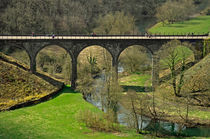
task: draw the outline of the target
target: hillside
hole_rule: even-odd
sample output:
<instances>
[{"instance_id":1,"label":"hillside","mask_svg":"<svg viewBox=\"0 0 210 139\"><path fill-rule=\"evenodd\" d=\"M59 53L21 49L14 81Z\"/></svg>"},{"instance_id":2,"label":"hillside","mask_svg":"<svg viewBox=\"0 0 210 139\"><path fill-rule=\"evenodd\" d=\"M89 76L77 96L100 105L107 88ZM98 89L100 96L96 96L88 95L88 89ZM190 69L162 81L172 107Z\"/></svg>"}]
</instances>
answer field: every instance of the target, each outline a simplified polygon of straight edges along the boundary
<instances>
[{"instance_id":1,"label":"hillside","mask_svg":"<svg viewBox=\"0 0 210 139\"><path fill-rule=\"evenodd\" d=\"M26 102L31 100L35 100L47 95L58 90L58 87L55 87L49 83L26 70L24 70L24 69L9 63L2 61L2 57L6 58L6 59L15 63L21 64L20 62L16 62L12 57L5 56L4 54L0 53L0 110L4 110L10 108L10 107L20 103ZM26 68L27 70L27 66L22 66Z\"/></svg>"},{"instance_id":2,"label":"hillside","mask_svg":"<svg viewBox=\"0 0 210 139\"><path fill-rule=\"evenodd\" d=\"M209 106L210 106L210 71L209 73L210 66L209 61L210 63L210 54L207 55L207 56L198 63L185 72L185 83L183 87L186 91L191 92L191 95L194 99L196 104L200 105Z\"/></svg>"},{"instance_id":3,"label":"hillside","mask_svg":"<svg viewBox=\"0 0 210 139\"><path fill-rule=\"evenodd\" d=\"M165 115L162 117L164 120L173 122L178 123L183 123L185 122L181 116L186 115L187 105L188 103L189 105L189 112L188 114L190 122L192 122L192 125L202 125L209 126L210 124L210 91L209 87L210 79L210 71L209 73L210 65L209 63L210 59L210 54L209 54L199 62L187 70L186 70L184 78L185 79L184 84L182 88L182 97L175 97L174 93L173 92L173 88L171 84L171 80L161 84L156 90L154 93L155 102L156 106L156 110L161 114L163 111ZM122 97L121 103L125 108L129 109L130 105L129 102L128 97L125 92ZM145 100L148 106L152 101L153 93L147 92L149 93L145 93L137 91L136 91L139 96L147 95L149 101ZM150 117L151 116L152 117L150 112L146 110L144 114ZM141 85L141 83L137 81L137 85ZM178 80L179 79L179 75L178 74L177 79ZM189 96L190 99L188 99L188 94Z\"/></svg>"},{"instance_id":4,"label":"hillside","mask_svg":"<svg viewBox=\"0 0 210 139\"><path fill-rule=\"evenodd\" d=\"M185 70L184 79L184 85L183 85L181 93L182 97L180 98L175 97L173 93L173 88L170 79L168 82L164 83L159 87L155 93L157 99L157 103L159 104L161 109L161 105L163 103L168 104L166 108L168 112L168 115L173 115L172 119L169 117L170 120L175 121L179 115L176 111L178 111L178 109L181 109L183 115L186 111L186 105L189 104L190 109L189 116L193 123L198 124L196 123L210 125L210 90L209 86L210 80L210 71L209 73L210 65L209 63L210 59L210 54L209 54L205 57L199 62L186 71ZM166 99L165 102L161 102L162 100L160 99ZM178 74L177 79L178 81L180 77Z\"/></svg>"},{"instance_id":5,"label":"hillside","mask_svg":"<svg viewBox=\"0 0 210 139\"><path fill-rule=\"evenodd\" d=\"M209 73L210 65L209 63L210 59L210 53L199 62L184 72L184 83L182 89L182 95L185 96L189 94L189 95L192 99L191 103L202 106L210 106L210 85L209 87L210 79L210 71ZM166 82L168 83L164 83L160 86L160 90L166 90L172 94L173 94L173 89L171 85L170 84L171 81ZM178 81L180 77L180 76L178 74L177 79Z\"/></svg>"},{"instance_id":6,"label":"hillside","mask_svg":"<svg viewBox=\"0 0 210 139\"><path fill-rule=\"evenodd\" d=\"M197 17L196 17L186 21L174 23L175 24L167 24L163 26L163 24L162 23L158 23L149 29L148 32L152 34L163 34L170 35L177 34L182 35L195 33L193 34L208 34L208 33L210 30L210 16L199 16Z\"/></svg>"}]
</instances>

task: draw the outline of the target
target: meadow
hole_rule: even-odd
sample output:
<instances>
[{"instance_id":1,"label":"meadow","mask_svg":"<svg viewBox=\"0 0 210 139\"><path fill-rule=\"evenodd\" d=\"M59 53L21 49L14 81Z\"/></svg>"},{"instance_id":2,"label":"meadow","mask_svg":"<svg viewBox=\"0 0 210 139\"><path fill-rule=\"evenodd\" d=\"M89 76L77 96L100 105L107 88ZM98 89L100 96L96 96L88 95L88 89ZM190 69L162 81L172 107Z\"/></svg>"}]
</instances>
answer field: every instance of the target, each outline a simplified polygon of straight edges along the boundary
<instances>
[{"instance_id":1,"label":"meadow","mask_svg":"<svg viewBox=\"0 0 210 139\"><path fill-rule=\"evenodd\" d=\"M208 34L210 30L210 16L197 16L199 17L192 18L192 19L181 22L177 22L173 24L167 24L163 25L163 23L158 23L149 29L148 32L152 34L172 35L188 35L193 33L195 35Z\"/></svg>"}]
</instances>

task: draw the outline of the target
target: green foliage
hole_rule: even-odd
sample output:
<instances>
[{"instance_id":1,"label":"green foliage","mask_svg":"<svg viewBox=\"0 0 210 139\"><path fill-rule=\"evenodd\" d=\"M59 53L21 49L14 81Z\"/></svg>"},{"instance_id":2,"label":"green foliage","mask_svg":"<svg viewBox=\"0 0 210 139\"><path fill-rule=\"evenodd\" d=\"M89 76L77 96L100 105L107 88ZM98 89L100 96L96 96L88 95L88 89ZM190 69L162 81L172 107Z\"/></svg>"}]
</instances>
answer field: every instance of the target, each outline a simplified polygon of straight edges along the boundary
<instances>
[{"instance_id":1,"label":"green foliage","mask_svg":"<svg viewBox=\"0 0 210 139\"><path fill-rule=\"evenodd\" d=\"M90 66L91 72L90 70L91 74L95 74L99 72L99 68L97 66L97 58L93 56L92 57L91 53L89 57L87 57L88 62L90 65Z\"/></svg>"}]
</instances>

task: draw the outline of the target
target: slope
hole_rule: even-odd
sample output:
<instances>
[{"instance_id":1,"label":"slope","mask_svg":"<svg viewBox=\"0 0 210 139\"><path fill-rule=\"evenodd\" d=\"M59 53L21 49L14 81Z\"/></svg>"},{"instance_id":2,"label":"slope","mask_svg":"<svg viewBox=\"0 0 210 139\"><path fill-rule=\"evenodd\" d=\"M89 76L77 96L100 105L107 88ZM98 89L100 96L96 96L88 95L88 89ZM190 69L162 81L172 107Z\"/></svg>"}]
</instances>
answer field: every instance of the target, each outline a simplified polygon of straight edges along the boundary
<instances>
[{"instance_id":1,"label":"slope","mask_svg":"<svg viewBox=\"0 0 210 139\"><path fill-rule=\"evenodd\" d=\"M3 57L10 61L12 61L16 63L14 59L10 57L5 56L4 54L0 53L0 106L0 110L4 110L9 108L17 104L18 104L29 101L38 99L43 97L59 89L58 87L55 87L49 83L33 74L32 74L28 71L21 68L12 64L10 64L2 60L1 59Z\"/></svg>"}]
</instances>

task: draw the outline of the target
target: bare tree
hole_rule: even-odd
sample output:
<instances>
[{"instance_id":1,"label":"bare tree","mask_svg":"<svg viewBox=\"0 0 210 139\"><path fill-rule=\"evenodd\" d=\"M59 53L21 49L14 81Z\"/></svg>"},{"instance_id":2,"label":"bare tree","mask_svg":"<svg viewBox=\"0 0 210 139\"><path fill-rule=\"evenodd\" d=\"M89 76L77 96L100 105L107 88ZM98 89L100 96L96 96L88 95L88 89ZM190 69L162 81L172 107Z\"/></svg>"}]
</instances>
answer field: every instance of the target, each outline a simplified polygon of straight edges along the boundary
<instances>
[{"instance_id":1,"label":"bare tree","mask_svg":"<svg viewBox=\"0 0 210 139\"><path fill-rule=\"evenodd\" d=\"M171 75L171 84L173 88L173 93L174 91L175 96L180 97L181 97L181 91L182 87L184 84L184 73L186 69L186 60L187 56L185 51L184 50L178 51L176 48L181 45L181 42L176 40L175 41L171 41L164 45L161 51L160 50L160 54L163 59L163 63L170 69ZM176 70L177 68L179 63L181 63L180 66L180 77L178 82L177 80Z\"/></svg>"},{"instance_id":2,"label":"bare tree","mask_svg":"<svg viewBox=\"0 0 210 139\"><path fill-rule=\"evenodd\" d=\"M137 104L138 100L138 96L135 91L131 90L128 90L127 95L129 99L131 107L131 114L133 122L134 128L135 128L137 133L141 133L140 129L139 128L139 117L138 110L137 106L138 106Z\"/></svg>"},{"instance_id":3,"label":"bare tree","mask_svg":"<svg viewBox=\"0 0 210 139\"><path fill-rule=\"evenodd\" d=\"M194 8L193 0L179 0L175 1L169 0L170 1L166 1L162 6L158 7L156 11L157 11L156 16L157 17L159 21L163 23L163 26L166 23L171 23L173 24L174 22L181 21L188 19L189 17L193 12L195 7Z\"/></svg>"},{"instance_id":4,"label":"bare tree","mask_svg":"<svg viewBox=\"0 0 210 139\"><path fill-rule=\"evenodd\" d=\"M129 72L130 73L140 72L143 73L151 69L149 62L150 64L150 61L147 51L143 48L139 46L132 46L124 50L120 56L119 60L125 71Z\"/></svg>"},{"instance_id":5,"label":"bare tree","mask_svg":"<svg viewBox=\"0 0 210 139\"><path fill-rule=\"evenodd\" d=\"M109 13L104 16L100 16L98 20L97 21L98 26L94 29L94 32L98 34L121 34L119 35L128 34L132 34L137 32L137 27L135 25L135 21L134 17L128 14L126 14L123 12L117 12L113 13Z\"/></svg>"},{"instance_id":6,"label":"bare tree","mask_svg":"<svg viewBox=\"0 0 210 139\"><path fill-rule=\"evenodd\" d=\"M122 88L120 87L116 78L115 71L112 71L110 75L110 71L108 74L107 72L106 78L106 82L105 84L106 90L105 90L107 94L106 95L106 104L107 112L113 112L114 117L114 121L117 122L117 114L119 107L120 93L122 92Z\"/></svg>"}]
</instances>

